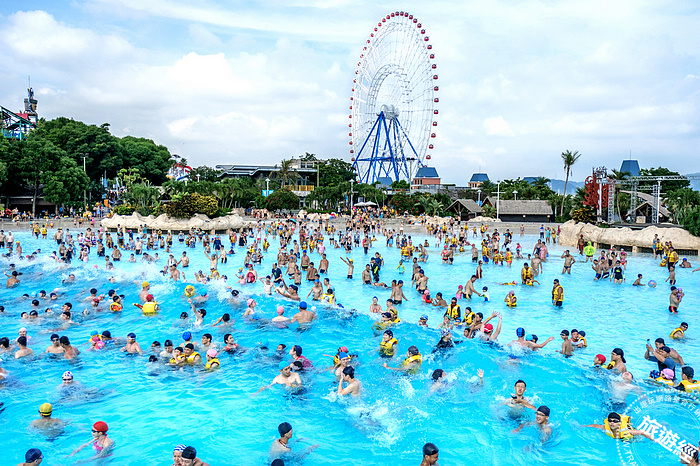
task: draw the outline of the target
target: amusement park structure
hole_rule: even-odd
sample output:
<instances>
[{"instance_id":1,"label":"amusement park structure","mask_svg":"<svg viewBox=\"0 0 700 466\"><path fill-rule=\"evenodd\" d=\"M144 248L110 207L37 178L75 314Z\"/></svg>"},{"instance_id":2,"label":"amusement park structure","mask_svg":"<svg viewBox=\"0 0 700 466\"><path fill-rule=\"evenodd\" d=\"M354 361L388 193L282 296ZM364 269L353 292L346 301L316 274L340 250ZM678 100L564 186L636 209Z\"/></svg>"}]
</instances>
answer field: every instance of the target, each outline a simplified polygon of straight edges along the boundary
<instances>
[{"instance_id":1,"label":"amusement park structure","mask_svg":"<svg viewBox=\"0 0 700 466\"><path fill-rule=\"evenodd\" d=\"M620 180L614 179L608 176L608 171L606 167L593 168L592 175L586 178L584 204L596 208L598 222L602 221L603 208L607 208L607 223L612 224L615 220L614 211L616 187L625 187L629 189L631 197L629 215L631 223L636 223L638 194L641 190L651 190L652 201L651 205L652 211L652 223L658 224L661 207L661 198L664 193L661 192L661 181L695 180L700 179L700 175L633 176ZM639 186L643 183L654 182L650 185Z\"/></svg>"},{"instance_id":2,"label":"amusement park structure","mask_svg":"<svg viewBox=\"0 0 700 466\"><path fill-rule=\"evenodd\" d=\"M415 174L431 156L427 152L435 147L431 141L436 135L438 110L433 107L440 100L433 94L438 91L435 58L427 31L414 15L401 11L389 13L379 21L370 34L359 56L350 99L349 131L351 160L359 182L372 183L381 178L411 181Z\"/></svg>"},{"instance_id":3,"label":"amusement park structure","mask_svg":"<svg viewBox=\"0 0 700 466\"><path fill-rule=\"evenodd\" d=\"M24 99L24 111L16 113L4 107L0 106L0 115L2 122L2 135L7 138L24 140L31 130L35 129L38 121L38 115L36 111L37 105L37 101L34 97L34 91L30 85L27 90L28 97Z\"/></svg>"}]
</instances>

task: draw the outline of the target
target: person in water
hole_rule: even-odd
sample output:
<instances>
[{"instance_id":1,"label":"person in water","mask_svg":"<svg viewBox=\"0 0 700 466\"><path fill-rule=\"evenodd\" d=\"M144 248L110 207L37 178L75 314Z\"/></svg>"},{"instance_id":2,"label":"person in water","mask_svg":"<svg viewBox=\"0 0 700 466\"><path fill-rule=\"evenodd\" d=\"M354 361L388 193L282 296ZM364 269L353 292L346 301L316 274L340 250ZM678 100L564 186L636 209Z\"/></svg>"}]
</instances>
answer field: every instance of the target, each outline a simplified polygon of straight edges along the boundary
<instances>
[{"instance_id":1,"label":"person in water","mask_svg":"<svg viewBox=\"0 0 700 466\"><path fill-rule=\"evenodd\" d=\"M437 466L439 457L439 449L435 444L431 443L427 443L423 446L422 453L423 453L422 460L419 466Z\"/></svg>"},{"instance_id":2,"label":"person in water","mask_svg":"<svg viewBox=\"0 0 700 466\"><path fill-rule=\"evenodd\" d=\"M97 421L92 428L92 439L82 445L73 451L69 456L75 455L89 445L91 445L95 453L95 458L103 457L108 455L114 447L115 443L112 439L108 437L108 425L103 421Z\"/></svg>"},{"instance_id":3,"label":"person in water","mask_svg":"<svg viewBox=\"0 0 700 466\"><path fill-rule=\"evenodd\" d=\"M586 425L585 427L590 427L602 430L611 438L621 440L627 440L637 436L643 436L653 441L653 437L647 432L632 428L631 420L629 416L617 414L615 411L608 414L603 425L595 424Z\"/></svg>"},{"instance_id":4,"label":"person in water","mask_svg":"<svg viewBox=\"0 0 700 466\"><path fill-rule=\"evenodd\" d=\"M524 427L531 426L535 426L540 431L543 442L546 442L550 437L552 433L552 428L548 421L549 421L550 412L550 408L544 405L543 405L536 409L536 418L534 422L528 422L520 424L517 428L513 429L511 433L519 433Z\"/></svg>"}]
</instances>

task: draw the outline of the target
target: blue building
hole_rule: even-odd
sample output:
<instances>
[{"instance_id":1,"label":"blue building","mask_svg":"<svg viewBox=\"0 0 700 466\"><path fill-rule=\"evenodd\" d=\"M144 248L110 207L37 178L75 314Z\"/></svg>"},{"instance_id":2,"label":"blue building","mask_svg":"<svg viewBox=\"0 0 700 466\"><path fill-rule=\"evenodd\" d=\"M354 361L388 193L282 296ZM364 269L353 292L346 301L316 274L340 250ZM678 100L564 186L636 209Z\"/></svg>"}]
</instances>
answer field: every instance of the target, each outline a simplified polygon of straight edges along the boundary
<instances>
[{"instance_id":1,"label":"blue building","mask_svg":"<svg viewBox=\"0 0 700 466\"><path fill-rule=\"evenodd\" d=\"M631 176L639 176L639 172L640 168L637 160L624 160L621 165L620 172L627 172L631 174Z\"/></svg>"},{"instance_id":2,"label":"blue building","mask_svg":"<svg viewBox=\"0 0 700 466\"><path fill-rule=\"evenodd\" d=\"M468 184L470 188L477 188L482 185L484 181L490 181L488 175L485 173L474 173L471 178Z\"/></svg>"}]
</instances>

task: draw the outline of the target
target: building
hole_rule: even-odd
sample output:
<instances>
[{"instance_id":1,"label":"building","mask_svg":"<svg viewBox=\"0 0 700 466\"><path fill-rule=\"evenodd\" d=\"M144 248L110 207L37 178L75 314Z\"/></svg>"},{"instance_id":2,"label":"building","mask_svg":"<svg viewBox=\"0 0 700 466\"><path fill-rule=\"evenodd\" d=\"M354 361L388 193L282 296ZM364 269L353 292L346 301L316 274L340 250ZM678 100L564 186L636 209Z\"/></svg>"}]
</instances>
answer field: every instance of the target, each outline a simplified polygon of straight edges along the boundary
<instances>
[{"instance_id":1,"label":"building","mask_svg":"<svg viewBox=\"0 0 700 466\"><path fill-rule=\"evenodd\" d=\"M436 169L433 167L424 166L419 168L411 183L411 190L437 192L441 184L441 180Z\"/></svg>"},{"instance_id":2,"label":"building","mask_svg":"<svg viewBox=\"0 0 700 466\"><path fill-rule=\"evenodd\" d=\"M631 176L639 176L640 169L639 164L637 160L624 160L621 165L620 172L625 172L630 173Z\"/></svg>"},{"instance_id":3,"label":"building","mask_svg":"<svg viewBox=\"0 0 700 466\"><path fill-rule=\"evenodd\" d=\"M481 215L482 210L480 206L474 200L470 199L456 199L447 209L448 212L454 212L458 214L460 220L467 220L475 217Z\"/></svg>"},{"instance_id":4,"label":"building","mask_svg":"<svg viewBox=\"0 0 700 466\"><path fill-rule=\"evenodd\" d=\"M280 165L254 165L234 164L232 165L216 165L215 169L223 171L222 178L232 177L237 178L242 178L249 177L257 181L264 181L267 179L279 179ZM315 165L316 161L303 161L292 158L290 169L298 174L298 178L288 185L292 186L292 191L300 197L303 198L312 192L318 180L318 171Z\"/></svg>"},{"instance_id":5,"label":"building","mask_svg":"<svg viewBox=\"0 0 700 466\"><path fill-rule=\"evenodd\" d=\"M498 202L496 197L488 197L483 201L482 208L487 205L496 209L498 203L499 219L505 222L528 222L547 223L554 220L554 216L552 208L548 200L501 200Z\"/></svg>"},{"instance_id":6,"label":"building","mask_svg":"<svg viewBox=\"0 0 700 466\"><path fill-rule=\"evenodd\" d=\"M485 181L490 181L488 175L485 173L474 173L471 178L468 184L470 188L477 188L481 186Z\"/></svg>"}]
</instances>

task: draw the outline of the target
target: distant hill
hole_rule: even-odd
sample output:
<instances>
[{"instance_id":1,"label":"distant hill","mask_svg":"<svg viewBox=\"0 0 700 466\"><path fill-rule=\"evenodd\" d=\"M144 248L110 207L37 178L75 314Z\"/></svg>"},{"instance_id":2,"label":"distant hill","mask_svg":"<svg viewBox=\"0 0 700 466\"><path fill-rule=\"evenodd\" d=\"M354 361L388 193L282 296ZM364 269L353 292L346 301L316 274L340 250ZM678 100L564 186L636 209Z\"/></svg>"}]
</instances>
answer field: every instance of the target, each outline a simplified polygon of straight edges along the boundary
<instances>
[{"instance_id":1,"label":"distant hill","mask_svg":"<svg viewBox=\"0 0 700 466\"><path fill-rule=\"evenodd\" d=\"M550 186L552 190L560 194L563 194L565 182L565 180L551 179ZM580 187L584 187L585 182L580 182L569 180L567 187L567 194L573 195L576 193L576 189Z\"/></svg>"},{"instance_id":2,"label":"distant hill","mask_svg":"<svg viewBox=\"0 0 700 466\"><path fill-rule=\"evenodd\" d=\"M700 180L690 180L692 190L700 191ZM700 173L688 173L690 174L685 174L685 176L700 176Z\"/></svg>"}]
</instances>

